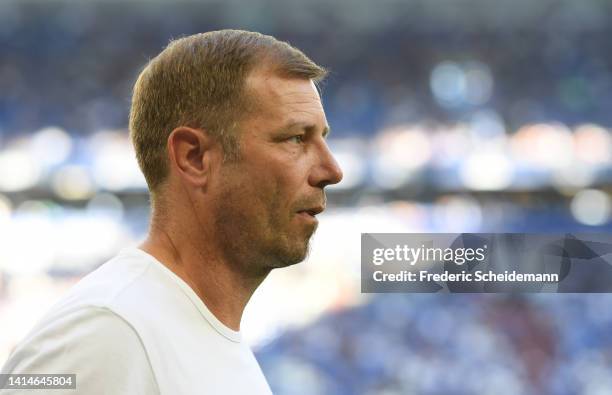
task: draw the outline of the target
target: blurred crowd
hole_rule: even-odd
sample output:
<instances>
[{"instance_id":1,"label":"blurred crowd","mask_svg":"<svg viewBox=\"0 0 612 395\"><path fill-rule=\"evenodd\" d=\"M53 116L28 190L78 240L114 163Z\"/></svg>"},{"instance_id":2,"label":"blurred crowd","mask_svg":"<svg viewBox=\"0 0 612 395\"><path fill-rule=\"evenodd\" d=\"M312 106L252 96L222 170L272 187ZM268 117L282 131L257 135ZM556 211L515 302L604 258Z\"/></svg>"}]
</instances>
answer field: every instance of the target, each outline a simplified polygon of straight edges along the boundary
<instances>
[{"instance_id":1,"label":"blurred crowd","mask_svg":"<svg viewBox=\"0 0 612 395\"><path fill-rule=\"evenodd\" d=\"M411 295L387 294L374 297L368 304L329 315L304 328L286 333L261 349L257 356L265 371L275 393L295 395L316 394L344 395L355 394L400 395L418 394L423 395L454 394L459 395L494 394L553 395L602 395L610 393L612 382L609 372L612 364L612 314L609 307L612 297L605 295L532 295L528 297L491 295Z\"/></svg>"},{"instance_id":2,"label":"blurred crowd","mask_svg":"<svg viewBox=\"0 0 612 395\"><path fill-rule=\"evenodd\" d=\"M0 61L0 119L3 133L28 133L48 125L59 125L77 135L92 133L101 128L119 128L125 125L131 86L141 67L173 38L202 31L230 27L249 28L272 34L301 48L317 62L331 68L331 77L323 89L330 122L336 135L371 135L391 124L420 122L424 119L443 121L468 120L476 110L489 109L497 113L510 133L525 124L556 121L573 126L586 120L609 127L612 121L609 109L612 104L612 60L607 39L612 33L610 3L600 1L570 2L549 1L506 7L500 2L472 1L474 7L462 7L449 1L435 2L420 1L390 2L383 7L360 9L366 2L359 0L351 8L343 0L331 5L312 0L304 2L255 1L245 4L207 0L202 2L185 1L170 5L163 1L126 3L120 7L109 1L79 3L71 1L4 1L0 6L0 43L3 55Z\"/></svg>"},{"instance_id":3,"label":"blurred crowd","mask_svg":"<svg viewBox=\"0 0 612 395\"><path fill-rule=\"evenodd\" d=\"M132 83L143 65L174 37L228 26L259 30L289 41L332 71L321 89L332 133L332 145L347 175L339 188L350 190L352 197L361 197L363 190L402 190L402 197L428 198L440 191L496 191L552 189L571 197L584 188L606 189L611 180L612 140L609 128L612 124L612 58L606 41L612 32L612 5L605 2L542 2L506 9L501 3L473 0L480 15L471 15L451 2L395 2L364 12L359 1L346 13L344 1L333 6L314 1L301 3L260 0L244 5L216 1L168 3L162 2L129 3L120 7L109 1L78 3L60 0L49 2L3 2L0 6L0 91L0 169L22 169L16 172L5 170L0 174L0 193L40 188L53 190L57 199L84 200L97 188L107 190L144 189L144 183L131 159L130 147L124 137ZM588 226L606 223L607 200L603 195L588 198L600 213L581 217ZM127 170L123 175L108 169L118 164Z\"/></svg>"}]
</instances>

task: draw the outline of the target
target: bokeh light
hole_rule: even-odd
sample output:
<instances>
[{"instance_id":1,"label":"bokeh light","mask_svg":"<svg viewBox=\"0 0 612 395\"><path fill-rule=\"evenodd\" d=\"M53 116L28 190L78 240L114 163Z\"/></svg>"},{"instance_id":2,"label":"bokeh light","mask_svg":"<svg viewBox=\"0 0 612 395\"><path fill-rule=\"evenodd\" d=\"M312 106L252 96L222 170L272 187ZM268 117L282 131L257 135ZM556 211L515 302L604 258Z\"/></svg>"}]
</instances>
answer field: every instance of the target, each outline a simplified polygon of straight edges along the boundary
<instances>
[{"instance_id":1,"label":"bokeh light","mask_svg":"<svg viewBox=\"0 0 612 395\"><path fill-rule=\"evenodd\" d=\"M610 197L603 191L592 189L586 189L578 192L573 199L571 203L571 209L572 213L577 220L584 224L594 226L603 224L610 220L610 216L612 207L612 203Z\"/></svg>"}]
</instances>

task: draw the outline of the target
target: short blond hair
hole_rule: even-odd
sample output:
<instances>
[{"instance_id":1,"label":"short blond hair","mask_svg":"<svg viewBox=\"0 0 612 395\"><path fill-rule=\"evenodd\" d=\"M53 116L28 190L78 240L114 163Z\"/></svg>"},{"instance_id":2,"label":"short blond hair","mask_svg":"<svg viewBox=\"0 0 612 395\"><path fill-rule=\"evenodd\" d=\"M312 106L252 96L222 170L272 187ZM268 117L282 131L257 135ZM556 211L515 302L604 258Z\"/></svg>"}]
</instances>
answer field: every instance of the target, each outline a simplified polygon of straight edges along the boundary
<instances>
[{"instance_id":1,"label":"short blond hair","mask_svg":"<svg viewBox=\"0 0 612 395\"><path fill-rule=\"evenodd\" d=\"M325 78L327 70L316 64L300 51L287 43L259 33L237 30L222 30L198 34L174 40L157 56L151 60L140 74L134 86L130 115L129 128L137 159L152 195L165 180L168 174L167 138L178 125L204 129L220 141L224 150L225 159L236 159L239 155L237 125L250 108L248 95L244 92L245 81L249 72L264 62L274 72L284 77L309 79L318 82Z\"/></svg>"}]
</instances>

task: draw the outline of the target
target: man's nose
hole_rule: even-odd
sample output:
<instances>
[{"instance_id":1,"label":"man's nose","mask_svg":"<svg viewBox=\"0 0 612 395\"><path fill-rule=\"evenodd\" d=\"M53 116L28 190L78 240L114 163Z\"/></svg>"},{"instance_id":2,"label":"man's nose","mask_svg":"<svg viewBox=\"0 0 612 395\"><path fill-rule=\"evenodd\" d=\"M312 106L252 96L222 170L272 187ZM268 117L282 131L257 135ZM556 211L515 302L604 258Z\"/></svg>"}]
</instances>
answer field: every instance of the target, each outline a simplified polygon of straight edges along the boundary
<instances>
[{"instance_id":1,"label":"man's nose","mask_svg":"<svg viewBox=\"0 0 612 395\"><path fill-rule=\"evenodd\" d=\"M339 183L343 177L343 172L332 154L326 142L323 142L317 152L316 162L309 177L309 183L313 186L324 188L325 186Z\"/></svg>"}]
</instances>

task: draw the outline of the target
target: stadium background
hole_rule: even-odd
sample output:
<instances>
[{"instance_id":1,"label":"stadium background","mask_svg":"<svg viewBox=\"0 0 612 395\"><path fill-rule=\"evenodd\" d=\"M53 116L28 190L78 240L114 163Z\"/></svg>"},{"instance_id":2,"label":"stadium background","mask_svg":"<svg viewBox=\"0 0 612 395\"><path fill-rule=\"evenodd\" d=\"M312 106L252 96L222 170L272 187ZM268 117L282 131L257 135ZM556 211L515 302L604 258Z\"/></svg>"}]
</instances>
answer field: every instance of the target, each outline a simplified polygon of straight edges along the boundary
<instances>
[{"instance_id":1,"label":"stadium background","mask_svg":"<svg viewBox=\"0 0 612 395\"><path fill-rule=\"evenodd\" d=\"M272 274L255 295L243 319L243 332L254 347L275 394L612 394L612 295L363 295L359 288L359 241L361 232L548 232L611 231L612 105L612 2L602 0L576 1L448 1L283 1L278 0L181 2L157 1L0 1L0 364L38 318L72 284L124 246L136 244L146 230L148 211L145 185L135 163L126 130L131 86L141 67L174 37L226 27L256 30L288 41L333 71L323 88L323 99L333 131L329 142L345 172L344 182L328 190L329 210L323 215L308 262Z\"/></svg>"}]
</instances>

